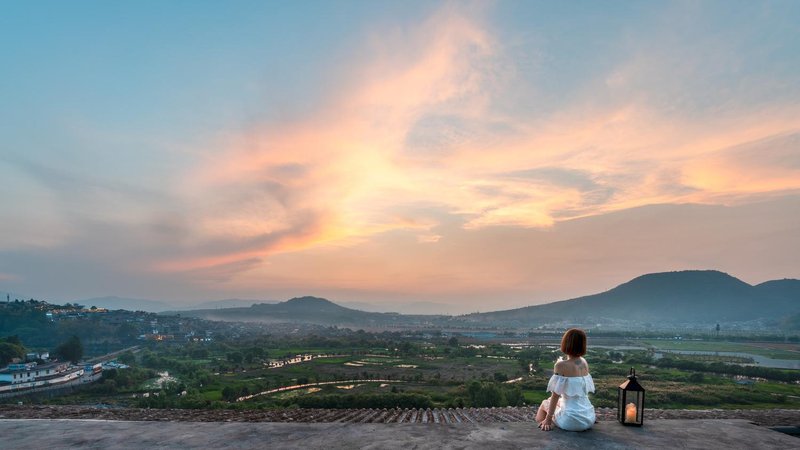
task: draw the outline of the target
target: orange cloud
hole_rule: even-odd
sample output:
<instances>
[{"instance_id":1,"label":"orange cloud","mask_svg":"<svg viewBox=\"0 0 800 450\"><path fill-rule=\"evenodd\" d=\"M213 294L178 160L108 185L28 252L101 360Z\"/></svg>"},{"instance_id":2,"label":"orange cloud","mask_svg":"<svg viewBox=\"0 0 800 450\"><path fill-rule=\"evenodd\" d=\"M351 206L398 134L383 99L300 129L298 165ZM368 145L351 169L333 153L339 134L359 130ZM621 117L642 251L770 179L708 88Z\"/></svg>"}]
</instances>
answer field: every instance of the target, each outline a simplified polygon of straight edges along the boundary
<instances>
[{"instance_id":1,"label":"orange cloud","mask_svg":"<svg viewBox=\"0 0 800 450\"><path fill-rule=\"evenodd\" d=\"M488 34L471 19L446 8L426 23L413 30L398 29L386 36L373 36L371 44L375 53L364 66L355 70L351 78L357 80L316 116L305 122L276 127L266 126L231 140L228 150L213 156L186 176L181 189L188 202L199 207L195 230L197 242L223 237L255 241L244 251L228 251L158 263L158 270L185 270L222 264L278 252L292 251L326 243L352 240L398 228L427 229L436 224L418 219L398 219L392 205L404 200L415 202L430 186L430 177L438 174L411 172L396 162L408 130L419 116L438 108L448 108L469 103L482 87L481 61L491 56L491 44ZM312 232L297 232L305 214L325 217ZM257 244L260 239L270 240L269 246ZM274 242L268 236L283 236Z\"/></svg>"},{"instance_id":2,"label":"orange cloud","mask_svg":"<svg viewBox=\"0 0 800 450\"><path fill-rule=\"evenodd\" d=\"M775 142L800 131L800 111L794 105L773 105L754 116L749 109L733 108L702 121L677 115L652 103L645 94L649 88L641 79L651 73L635 62L600 78L599 84L621 101L590 97L567 104L549 116L529 119L526 110L501 114L492 106L495 96L514 96L515 72L498 40L480 18L482 12L462 11L448 5L418 27L383 30L367 40L372 53L348 72L347 81L316 114L294 123L259 126L247 133L226 139L224 151L212 154L183 178L180 194L197 210L188 256L157 263L157 270L182 271L221 267L274 255L330 246L361 245L373 237L396 230L408 230L419 245L439 245L447 238L438 229L441 215L458 218L464 230L479 230L491 227L549 228L567 220L660 203L719 203L725 195L746 199L750 195L799 189L800 165L766 164L740 148L756 142ZM221 241L225 244L207 246L207 241ZM791 157L793 147L782 152ZM768 144L760 152L772 152Z\"/></svg>"}]
</instances>

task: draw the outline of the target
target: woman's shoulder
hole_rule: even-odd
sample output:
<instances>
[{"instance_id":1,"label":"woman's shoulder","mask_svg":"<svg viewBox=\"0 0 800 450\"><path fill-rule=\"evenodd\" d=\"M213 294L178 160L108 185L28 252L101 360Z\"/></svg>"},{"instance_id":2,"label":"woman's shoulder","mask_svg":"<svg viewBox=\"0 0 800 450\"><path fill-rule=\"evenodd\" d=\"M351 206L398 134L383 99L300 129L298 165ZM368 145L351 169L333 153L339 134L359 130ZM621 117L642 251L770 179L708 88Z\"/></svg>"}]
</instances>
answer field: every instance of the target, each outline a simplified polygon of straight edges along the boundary
<instances>
[{"instance_id":1,"label":"woman's shoulder","mask_svg":"<svg viewBox=\"0 0 800 450\"><path fill-rule=\"evenodd\" d=\"M583 376L589 373L589 366L584 358L580 357L581 358L567 360L563 359L556 361L554 368L554 373L559 375L571 377L578 376Z\"/></svg>"},{"instance_id":2,"label":"woman's shoulder","mask_svg":"<svg viewBox=\"0 0 800 450\"><path fill-rule=\"evenodd\" d=\"M554 373L558 375L565 375L564 370L564 369L568 369L568 364L567 360L561 359L560 359L555 362L554 369Z\"/></svg>"}]
</instances>

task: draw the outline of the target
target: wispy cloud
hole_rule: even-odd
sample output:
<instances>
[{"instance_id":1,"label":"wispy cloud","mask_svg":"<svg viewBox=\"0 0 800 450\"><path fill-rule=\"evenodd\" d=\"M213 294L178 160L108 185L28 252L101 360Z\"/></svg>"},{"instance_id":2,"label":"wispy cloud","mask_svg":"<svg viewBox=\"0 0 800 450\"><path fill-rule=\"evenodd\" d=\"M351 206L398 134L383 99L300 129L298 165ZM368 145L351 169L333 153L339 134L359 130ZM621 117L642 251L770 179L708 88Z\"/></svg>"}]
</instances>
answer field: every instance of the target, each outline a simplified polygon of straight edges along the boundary
<instances>
[{"instance_id":1,"label":"wispy cloud","mask_svg":"<svg viewBox=\"0 0 800 450\"><path fill-rule=\"evenodd\" d=\"M478 115L488 82L492 80L494 42L476 20L448 6L423 24L374 34L369 39L370 56L350 70L347 84L318 114L298 123L260 126L243 136L233 138L225 151L214 155L186 176L183 189L192 204L204 204L196 230L202 237L236 236L253 243L247 251L226 252L160 263L159 268L196 268L220 261L227 263L236 259L306 248L310 246L356 240L398 228L426 230L436 224L423 217L409 217L396 206L406 203L442 203L429 189L442 173L414 160L432 161L429 155L410 155L406 143L409 131L432 114L452 113L462 108Z\"/></svg>"},{"instance_id":2,"label":"wispy cloud","mask_svg":"<svg viewBox=\"0 0 800 450\"><path fill-rule=\"evenodd\" d=\"M800 86L797 75L796 25L777 5L748 5L719 17L719 4L677 3L648 5L612 21L605 7L563 17L528 22L509 20L507 8L539 17L538 5L451 2L434 9L422 20L403 18L353 23L350 37L324 44L329 63L301 65L324 72L290 84L266 73L261 82L303 104L286 117L269 100L220 100L237 89L202 76L221 110L195 127L190 113L171 130L174 98L161 104L164 121L146 132L118 125L132 118L119 113L102 126L71 112L64 113L73 135L72 150L62 154L60 136L52 139L52 149L2 147L0 181L5 218L0 223L0 250L5 256L0 281L18 282L52 261L48 274L59 282L108 283L134 288L146 284L166 291L228 289L247 295L268 287L339 292L367 291L400 296L416 290L443 296L556 289L536 275L568 284L566 273L595 270L605 254L628 260L625 274L631 276L636 247L667 257L643 263L639 271L714 262L695 252L688 260L659 244L680 246L681 232L645 245L650 230L635 231L638 221L669 235L673 225L687 235L696 222L715 224L709 251L728 256L718 239L740 239L742 231L720 226L733 209L741 221L761 200L789 206L800 193ZM776 240L786 238L764 221L752 226ZM242 103L254 109L245 121L225 108L237 109ZM789 211L779 222L788 230L798 213ZM11 259L26 267L16 280L2 278L16 272ZM246 59L262 53L256 41ZM100 102L100 111L125 108ZM780 207L764 208L765 214L780 214ZM120 80L122 86L136 86L134 79ZM61 276L56 265L70 265Z\"/></svg>"},{"instance_id":3,"label":"wispy cloud","mask_svg":"<svg viewBox=\"0 0 800 450\"><path fill-rule=\"evenodd\" d=\"M693 109L680 116L664 97L650 94L657 89L680 92L680 85L708 67L706 59L682 57L691 53L686 40L654 34L652 40L630 45L629 58L609 73L596 73L584 83L595 91L564 105L551 115L534 119L526 105L516 105L516 111L499 113L495 99L512 97L515 84L523 82L481 10L470 10L448 5L420 25L383 30L369 37L367 57L353 59L343 85L315 114L293 123L263 124L228 140L224 151L212 154L183 178L182 193L194 210L192 232L199 245L186 256L159 262L155 267L162 270L204 270L216 267L252 268L253 262L273 254L328 245L349 245L395 229L411 229L420 244L440 242L439 220L421 211L431 207L458 218L466 230L497 226L548 228L562 221L659 203L724 203L767 192L790 192L800 188L798 167L753 157L766 146L780 162L792 158L800 124L798 108L790 101L757 106L732 105L714 114ZM725 55L725 42L711 41L704 50ZM203 243L209 241L228 242L212 249ZM656 54L644 50L655 43ZM717 64L731 63L718 57Z\"/></svg>"},{"instance_id":4,"label":"wispy cloud","mask_svg":"<svg viewBox=\"0 0 800 450\"><path fill-rule=\"evenodd\" d=\"M13 274L0 272L0 281L7 281L5 282L14 281L19 281L20 277L16 275Z\"/></svg>"}]
</instances>

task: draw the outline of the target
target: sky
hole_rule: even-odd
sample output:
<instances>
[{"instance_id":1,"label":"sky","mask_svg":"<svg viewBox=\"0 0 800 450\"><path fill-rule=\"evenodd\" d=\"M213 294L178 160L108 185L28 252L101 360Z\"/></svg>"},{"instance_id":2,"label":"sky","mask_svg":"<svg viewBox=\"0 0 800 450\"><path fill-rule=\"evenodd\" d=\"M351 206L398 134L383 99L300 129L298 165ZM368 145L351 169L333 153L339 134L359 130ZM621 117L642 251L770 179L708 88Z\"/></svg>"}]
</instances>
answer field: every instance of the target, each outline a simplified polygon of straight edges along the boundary
<instances>
[{"instance_id":1,"label":"sky","mask_svg":"<svg viewBox=\"0 0 800 450\"><path fill-rule=\"evenodd\" d=\"M778 278L800 278L800 11L797 1L494 1L77 1L4 2L0 31L0 290L54 302L110 295L180 302L233 298L280 300L303 295L382 304L437 302L470 311L486 311L541 303L604 291L644 273L691 269L719 269L752 284Z\"/></svg>"}]
</instances>

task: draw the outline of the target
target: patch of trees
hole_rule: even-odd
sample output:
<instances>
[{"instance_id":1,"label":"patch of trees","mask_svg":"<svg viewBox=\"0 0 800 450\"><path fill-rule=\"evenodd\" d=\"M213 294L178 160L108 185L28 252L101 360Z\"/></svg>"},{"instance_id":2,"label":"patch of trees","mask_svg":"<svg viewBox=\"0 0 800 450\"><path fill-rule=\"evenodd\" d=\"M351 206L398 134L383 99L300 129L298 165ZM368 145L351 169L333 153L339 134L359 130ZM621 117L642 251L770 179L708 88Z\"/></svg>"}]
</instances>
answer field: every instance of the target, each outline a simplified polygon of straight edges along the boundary
<instances>
[{"instance_id":1,"label":"patch of trees","mask_svg":"<svg viewBox=\"0 0 800 450\"><path fill-rule=\"evenodd\" d=\"M104 322L98 314L89 314L89 317L82 317L71 320L60 320L52 321L46 317L46 313L50 307L56 307L63 310L74 310L74 314L80 314L81 305L69 304L60 307L32 299L27 301L16 301L8 303L0 302L0 335L17 335L32 348L51 348L66 340L72 335L76 335L84 342L86 353L103 353L114 350L136 343L140 331L135 325L128 323L123 323L119 325Z\"/></svg>"},{"instance_id":2,"label":"patch of trees","mask_svg":"<svg viewBox=\"0 0 800 450\"><path fill-rule=\"evenodd\" d=\"M15 358L24 358L26 350L18 336L9 336L4 338L0 338L0 366L4 366L10 363Z\"/></svg>"},{"instance_id":3,"label":"patch of trees","mask_svg":"<svg viewBox=\"0 0 800 450\"><path fill-rule=\"evenodd\" d=\"M743 334L727 334L724 324L721 329L721 335L717 336L715 324L708 324L708 331L704 332L700 331L696 332L685 332L679 333L684 340L696 340L717 341L721 340L738 342L747 341L783 342L785 340L796 342L800 341L800 337L796 334L790 336L774 333L763 333L755 332ZM590 338L590 343L592 337L617 337L629 339L662 339L671 340L676 333L661 331L611 331L592 330L589 332ZM781 326L784 330L791 331L798 331L800 328L791 329L791 320L784 319L785 322L779 322L775 321L774 326Z\"/></svg>"},{"instance_id":4,"label":"patch of trees","mask_svg":"<svg viewBox=\"0 0 800 450\"><path fill-rule=\"evenodd\" d=\"M76 363L82 359L84 350L80 339L75 335L73 335L65 342L60 345L53 350L53 354L61 360Z\"/></svg>"},{"instance_id":5,"label":"patch of trees","mask_svg":"<svg viewBox=\"0 0 800 450\"><path fill-rule=\"evenodd\" d=\"M251 392L247 386L236 386L228 385L223 388L221 392L222 399L229 402L232 402L241 397L249 395Z\"/></svg>"},{"instance_id":6,"label":"patch of trees","mask_svg":"<svg viewBox=\"0 0 800 450\"><path fill-rule=\"evenodd\" d=\"M524 403L524 398L519 387L510 385L490 382L471 381L466 387L466 393L469 406L476 407L493 407L520 406Z\"/></svg>"},{"instance_id":7,"label":"patch of trees","mask_svg":"<svg viewBox=\"0 0 800 450\"><path fill-rule=\"evenodd\" d=\"M36 306L39 302L32 299L29 301L17 301L3 304L0 314L0 334L18 335L22 339L30 345L40 345L40 343L35 341L44 332L52 328L43 311L37 310Z\"/></svg>"},{"instance_id":8,"label":"patch of trees","mask_svg":"<svg viewBox=\"0 0 800 450\"><path fill-rule=\"evenodd\" d=\"M117 358L120 363L125 364L130 366L131 365L135 364L136 360L136 358L134 354L129 350L120 354Z\"/></svg>"},{"instance_id":9,"label":"patch of trees","mask_svg":"<svg viewBox=\"0 0 800 450\"><path fill-rule=\"evenodd\" d=\"M664 368L669 367L683 370L699 372L707 372L734 375L741 375L749 377L755 377L787 382L794 382L800 380L800 375L795 371L787 371L779 369L751 366L746 366L719 362L711 363L706 363L669 357L664 357L655 362L656 366Z\"/></svg>"},{"instance_id":10,"label":"patch of trees","mask_svg":"<svg viewBox=\"0 0 800 450\"><path fill-rule=\"evenodd\" d=\"M736 404L740 405L761 404L780 404L786 402L786 396L777 396L770 393L751 390L744 392L739 388L732 386L728 389L719 389L709 390L698 386L690 387L683 386L678 388L659 390L651 390L647 392L647 403L656 408L686 407L687 405L698 406L718 407L722 404Z\"/></svg>"},{"instance_id":11,"label":"patch of trees","mask_svg":"<svg viewBox=\"0 0 800 450\"><path fill-rule=\"evenodd\" d=\"M188 361L183 361L170 357L161 356L153 351L148 350L140 351L140 361L142 366L153 369L168 370L172 373L182 376L192 376L202 369L202 365Z\"/></svg>"},{"instance_id":12,"label":"patch of trees","mask_svg":"<svg viewBox=\"0 0 800 450\"><path fill-rule=\"evenodd\" d=\"M241 352L235 351L236 352L231 352L226 355L227 360L235 364L241 364L244 358L243 354Z\"/></svg>"},{"instance_id":13,"label":"patch of trees","mask_svg":"<svg viewBox=\"0 0 800 450\"><path fill-rule=\"evenodd\" d=\"M149 369L130 368L121 370L113 369L108 369L104 370L101 379L90 386L89 391L97 394L106 395L113 395L127 391L136 391L143 382L156 376L156 372Z\"/></svg>"},{"instance_id":14,"label":"patch of trees","mask_svg":"<svg viewBox=\"0 0 800 450\"><path fill-rule=\"evenodd\" d=\"M529 347L519 351L515 356L518 360L523 373L527 373L529 368L529 363L531 368L538 371L541 367L540 366L544 360L550 362L549 360L552 355L550 352L537 347Z\"/></svg>"}]
</instances>

